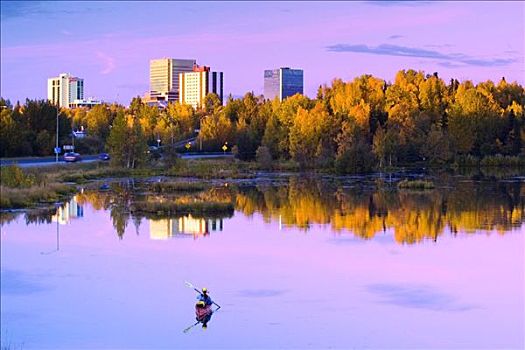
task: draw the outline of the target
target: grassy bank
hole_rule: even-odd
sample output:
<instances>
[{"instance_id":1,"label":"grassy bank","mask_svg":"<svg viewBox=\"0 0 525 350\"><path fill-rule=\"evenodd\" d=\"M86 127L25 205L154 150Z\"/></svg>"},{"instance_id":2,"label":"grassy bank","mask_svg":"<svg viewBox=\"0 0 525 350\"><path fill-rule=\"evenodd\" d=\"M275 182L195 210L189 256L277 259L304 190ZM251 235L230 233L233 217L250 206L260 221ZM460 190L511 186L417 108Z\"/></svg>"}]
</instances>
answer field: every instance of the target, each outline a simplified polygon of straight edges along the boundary
<instances>
[{"instance_id":1,"label":"grassy bank","mask_svg":"<svg viewBox=\"0 0 525 350\"><path fill-rule=\"evenodd\" d=\"M214 202L204 202L182 203L174 201L157 202L147 201L135 201L130 207L131 212L134 214L142 214L149 217L154 216L164 217L167 216L181 216L189 214L196 217L231 217L234 211L234 207L232 203Z\"/></svg>"},{"instance_id":2,"label":"grassy bank","mask_svg":"<svg viewBox=\"0 0 525 350\"><path fill-rule=\"evenodd\" d=\"M155 182L147 184L147 189L152 192L159 194L174 193L187 193L200 192L207 189L211 186L205 183L199 182Z\"/></svg>"},{"instance_id":3,"label":"grassy bank","mask_svg":"<svg viewBox=\"0 0 525 350\"><path fill-rule=\"evenodd\" d=\"M164 175L178 177L191 177L205 179L229 179L254 178L257 165L253 162L246 162L233 159L198 159L193 160L179 160L176 165L166 171Z\"/></svg>"},{"instance_id":4,"label":"grassy bank","mask_svg":"<svg viewBox=\"0 0 525 350\"><path fill-rule=\"evenodd\" d=\"M46 175L38 172L31 172L25 171L17 166L3 167L0 173L0 209L22 208L33 207L39 204L52 203L63 200L76 191L76 187L55 181Z\"/></svg>"},{"instance_id":5,"label":"grassy bank","mask_svg":"<svg viewBox=\"0 0 525 350\"><path fill-rule=\"evenodd\" d=\"M0 186L0 209L26 208L35 206L39 204L47 204L65 200L71 195L76 192L75 186L56 183L49 183L51 184L36 185L25 188L13 188L4 186Z\"/></svg>"},{"instance_id":6,"label":"grassy bank","mask_svg":"<svg viewBox=\"0 0 525 350\"><path fill-rule=\"evenodd\" d=\"M425 180L410 180L406 179L401 181L397 185L399 189L406 189L425 190L433 189L435 188L435 184L431 181Z\"/></svg>"},{"instance_id":7,"label":"grassy bank","mask_svg":"<svg viewBox=\"0 0 525 350\"><path fill-rule=\"evenodd\" d=\"M228 179L251 178L255 177L255 167L253 163L242 162L232 159L205 159L201 160L178 160L176 166L168 169L159 166L134 169L112 167L106 163L91 163L63 164L23 169L15 165L2 167L1 176L1 190L0 209L23 208L34 207L42 203L49 203L63 200L76 191L73 184L83 184L93 180L113 178L145 178L155 176L180 177L187 177L201 179ZM153 183L147 189L155 193L198 192L207 189L209 185L198 182L169 182ZM196 210L205 212L213 210L214 206L204 207ZM186 210L181 205L180 210Z\"/></svg>"},{"instance_id":8,"label":"grassy bank","mask_svg":"<svg viewBox=\"0 0 525 350\"><path fill-rule=\"evenodd\" d=\"M168 168L159 165L133 169L124 168L118 167L113 167L106 163L85 163L57 165L34 168L24 169L24 173L31 174L45 175L51 180L59 182L65 182L84 183L92 180L108 178L141 177L161 176L176 177L186 177L204 179L228 179L251 178L255 177L255 172L257 168L256 164L252 162L245 162L233 159L201 159L189 160L179 159L174 167Z\"/></svg>"}]
</instances>

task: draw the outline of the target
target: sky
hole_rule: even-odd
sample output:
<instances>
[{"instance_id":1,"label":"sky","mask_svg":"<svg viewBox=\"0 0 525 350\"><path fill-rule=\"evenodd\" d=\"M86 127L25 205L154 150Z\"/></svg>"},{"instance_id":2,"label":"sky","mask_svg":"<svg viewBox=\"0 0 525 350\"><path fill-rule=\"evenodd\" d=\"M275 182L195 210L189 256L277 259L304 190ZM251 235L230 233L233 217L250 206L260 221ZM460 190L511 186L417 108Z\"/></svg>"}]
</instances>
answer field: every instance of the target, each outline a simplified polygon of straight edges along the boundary
<instances>
[{"instance_id":1,"label":"sky","mask_svg":"<svg viewBox=\"0 0 525 350\"><path fill-rule=\"evenodd\" d=\"M263 91L263 70L281 67L300 68L304 70L305 94L314 98L319 86L338 78L350 80L363 74L371 74L391 82L398 70L411 68L429 73L438 72L441 78L480 81L505 79L525 84L525 2L441 1L266 2L214 1L199 2L81 1L29 2L1 1L1 64L0 95L12 101L47 98L47 78L66 72L85 79L85 96L128 105L132 97L144 94L149 88L149 60L163 57L196 59L197 63L224 72L224 92L238 97L250 91L260 95Z\"/></svg>"}]
</instances>

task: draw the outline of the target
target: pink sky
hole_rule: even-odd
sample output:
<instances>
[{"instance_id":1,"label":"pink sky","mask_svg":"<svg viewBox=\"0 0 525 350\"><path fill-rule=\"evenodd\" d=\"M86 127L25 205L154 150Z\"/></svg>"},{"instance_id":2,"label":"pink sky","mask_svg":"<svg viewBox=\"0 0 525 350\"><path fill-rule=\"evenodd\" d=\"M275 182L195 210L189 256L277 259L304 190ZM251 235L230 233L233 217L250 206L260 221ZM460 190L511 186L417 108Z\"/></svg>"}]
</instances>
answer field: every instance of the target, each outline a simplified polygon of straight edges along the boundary
<instances>
[{"instance_id":1,"label":"pink sky","mask_svg":"<svg viewBox=\"0 0 525 350\"><path fill-rule=\"evenodd\" d=\"M362 74L372 74L391 81L397 70L412 68L431 73L437 71L443 79L499 80L502 76L524 84L524 39L525 3L519 2L273 2L40 2L28 3L2 1L1 44L1 95L14 101L29 98L45 98L47 78L66 71L85 79L85 94L111 102L116 100L127 105L131 98L148 90L149 60L158 57L195 58L198 62L225 73L225 93L237 96L249 91L262 94L264 69L286 66L304 69L305 93L313 98L318 86L339 77L347 80Z\"/></svg>"}]
</instances>

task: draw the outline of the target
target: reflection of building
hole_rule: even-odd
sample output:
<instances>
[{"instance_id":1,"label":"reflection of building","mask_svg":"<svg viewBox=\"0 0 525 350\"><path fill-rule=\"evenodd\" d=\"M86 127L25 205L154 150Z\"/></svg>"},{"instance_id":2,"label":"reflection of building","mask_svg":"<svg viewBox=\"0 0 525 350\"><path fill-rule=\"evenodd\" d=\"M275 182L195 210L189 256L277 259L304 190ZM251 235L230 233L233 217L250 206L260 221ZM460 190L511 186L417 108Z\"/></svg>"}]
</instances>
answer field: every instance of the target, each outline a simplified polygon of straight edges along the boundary
<instances>
[{"instance_id":1,"label":"reflection of building","mask_svg":"<svg viewBox=\"0 0 525 350\"><path fill-rule=\"evenodd\" d=\"M57 222L64 225L69 223L72 219L76 218L83 217L83 207L77 203L77 199L75 195L69 202L67 202L62 206L58 208L56 214L52 216L52 221Z\"/></svg>"},{"instance_id":2,"label":"reflection of building","mask_svg":"<svg viewBox=\"0 0 525 350\"><path fill-rule=\"evenodd\" d=\"M48 100L54 104L64 108L70 108L75 100L83 100L84 96L84 81L82 78L74 77L68 73L62 73L58 77L48 78Z\"/></svg>"},{"instance_id":3,"label":"reflection of building","mask_svg":"<svg viewBox=\"0 0 525 350\"><path fill-rule=\"evenodd\" d=\"M195 66L192 72L182 73L179 74L179 102L190 105L194 108L202 107L205 97L210 93L216 94L221 102L223 102L223 72L212 72L208 66Z\"/></svg>"},{"instance_id":4,"label":"reflection of building","mask_svg":"<svg viewBox=\"0 0 525 350\"><path fill-rule=\"evenodd\" d=\"M223 230L223 219L214 219L194 218L190 215L189 215L175 219L150 219L150 238L154 240L161 240L168 239L174 236L183 234L197 236L210 234L212 232Z\"/></svg>"},{"instance_id":5,"label":"reflection of building","mask_svg":"<svg viewBox=\"0 0 525 350\"><path fill-rule=\"evenodd\" d=\"M278 96L280 101L296 94L303 94L303 70L299 69L291 69L287 67L277 69L264 71L264 97L271 100Z\"/></svg>"},{"instance_id":6,"label":"reflection of building","mask_svg":"<svg viewBox=\"0 0 525 350\"><path fill-rule=\"evenodd\" d=\"M213 231L222 231L223 227L223 223L222 219L198 219L194 218L190 215L179 218L178 226L179 232L184 234L203 235L208 234Z\"/></svg>"},{"instance_id":7,"label":"reflection of building","mask_svg":"<svg viewBox=\"0 0 525 350\"><path fill-rule=\"evenodd\" d=\"M178 233L178 227L174 219L149 219L150 227L150 239L157 240L162 240L170 238Z\"/></svg>"}]
</instances>

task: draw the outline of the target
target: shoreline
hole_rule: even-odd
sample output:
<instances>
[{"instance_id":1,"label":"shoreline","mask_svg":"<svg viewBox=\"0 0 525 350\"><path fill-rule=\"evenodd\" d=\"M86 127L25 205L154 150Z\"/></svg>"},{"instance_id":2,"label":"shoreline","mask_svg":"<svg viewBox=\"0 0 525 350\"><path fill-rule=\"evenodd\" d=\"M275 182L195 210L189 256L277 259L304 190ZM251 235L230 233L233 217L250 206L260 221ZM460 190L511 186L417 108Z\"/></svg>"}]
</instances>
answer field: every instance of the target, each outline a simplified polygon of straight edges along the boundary
<instances>
[{"instance_id":1,"label":"shoreline","mask_svg":"<svg viewBox=\"0 0 525 350\"><path fill-rule=\"evenodd\" d=\"M82 184L93 190L101 190L100 185L90 186L94 184L104 185L129 180L136 180L146 183L171 183L184 190L185 186L201 185L202 189L225 184L254 186L270 182L275 185L277 179L287 179L291 177L310 178L322 178L329 181L348 182L353 186L372 187L389 187L398 190L426 191L441 187L435 185L435 179L450 177L465 177L472 181L525 180L525 167L505 167L445 169L420 167L400 167L383 172L379 171L363 174L350 174L342 175L317 169L299 171L287 170L260 170L253 162L205 160L185 161L186 166L168 169L161 167L134 169L114 168L105 164L94 167L89 164L79 164L73 168L69 166L60 165L53 168L36 168L22 170L28 177L36 173L45 178L44 182L34 186L17 188L1 186L2 191L1 212L33 210L56 207L66 201L79 191ZM27 196L23 200L17 199L12 205L13 197ZM178 190L172 187L164 193L174 193ZM396 186L404 181L403 186ZM361 183L364 179L368 184ZM194 164L189 167L187 163Z\"/></svg>"}]
</instances>

